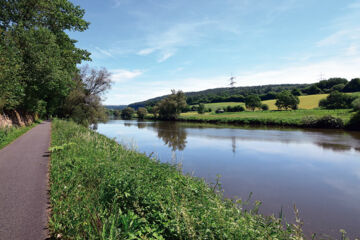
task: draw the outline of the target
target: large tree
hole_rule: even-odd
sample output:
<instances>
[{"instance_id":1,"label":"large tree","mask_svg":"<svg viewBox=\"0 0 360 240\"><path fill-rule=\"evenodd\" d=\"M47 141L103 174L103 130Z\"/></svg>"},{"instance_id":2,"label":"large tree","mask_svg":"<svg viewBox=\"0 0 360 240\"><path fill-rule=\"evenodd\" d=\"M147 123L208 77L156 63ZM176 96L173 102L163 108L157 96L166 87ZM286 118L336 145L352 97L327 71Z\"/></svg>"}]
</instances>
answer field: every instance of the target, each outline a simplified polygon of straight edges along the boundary
<instances>
[{"instance_id":1,"label":"large tree","mask_svg":"<svg viewBox=\"0 0 360 240\"><path fill-rule=\"evenodd\" d=\"M170 95L163 99L159 102L157 104L157 108L159 112L159 116L161 119L170 120L176 119L179 116L183 109L185 109L187 105L186 102L186 98L184 93L180 90L176 92L175 90L172 90Z\"/></svg>"},{"instance_id":2,"label":"large tree","mask_svg":"<svg viewBox=\"0 0 360 240\"><path fill-rule=\"evenodd\" d=\"M89 60L89 52L75 47L76 40L70 39L65 31L85 31L90 23L83 20L84 10L67 0L0 0L0 70L0 86L1 96L6 99L4 105L4 109L22 109L29 112L46 112L50 114L58 114L66 98L75 84L73 78L77 70L76 65L83 60Z\"/></svg>"},{"instance_id":3,"label":"large tree","mask_svg":"<svg viewBox=\"0 0 360 240\"><path fill-rule=\"evenodd\" d=\"M251 109L253 111L257 108L261 108L261 100L259 96L255 94L251 95L250 95L245 98L245 104L247 109Z\"/></svg>"},{"instance_id":4,"label":"large tree","mask_svg":"<svg viewBox=\"0 0 360 240\"><path fill-rule=\"evenodd\" d=\"M279 110L283 109L287 110L290 109L296 110L298 107L299 102L300 102L298 97L294 95L289 91L282 91L282 92L278 94L277 99L275 104L278 108Z\"/></svg>"}]
</instances>

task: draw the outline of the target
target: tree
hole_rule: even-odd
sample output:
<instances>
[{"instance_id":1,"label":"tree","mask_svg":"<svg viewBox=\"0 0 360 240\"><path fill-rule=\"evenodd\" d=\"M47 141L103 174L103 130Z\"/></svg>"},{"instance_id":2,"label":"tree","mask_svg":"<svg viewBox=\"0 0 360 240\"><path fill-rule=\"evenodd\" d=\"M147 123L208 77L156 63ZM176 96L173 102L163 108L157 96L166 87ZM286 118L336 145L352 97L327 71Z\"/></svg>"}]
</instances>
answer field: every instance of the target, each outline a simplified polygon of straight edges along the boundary
<instances>
[{"instance_id":1,"label":"tree","mask_svg":"<svg viewBox=\"0 0 360 240\"><path fill-rule=\"evenodd\" d=\"M139 119L144 119L144 118L148 113L147 109L143 107L139 107L137 110L137 115Z\"/></svg>"},{"instance_id":2,"label":"tree","mask_svg":"<svg viewBox=\"0 0 360 240\"><path fill-rule=\"evenodd\" d=\"M162 119L167 120L171 120L175 119L179 116L183 109L185 109L187 105L186 102L186 98L184 93L180 90L176 92L175 90L172 90L170 95L163 99L157 103L157 106L159 110L159 117Z\"/></svg>"},{"instance_id":3,"label":"tree","mask_svg":"<svg viewBox=\"0 0 360 240\"><path fill-rule=\"evenodd\" d=\"M354 79L353 79L345 85L344 89L342 90L345 92L355 92L360 91L360 78L356 78Z\"/></svg>"},{"instance_id":4,"label":"tree","mask_svg":"<svg viewBox=\"0 0 360 240\"><path fill-rule=\"evenodd\" d=\"M351 102L356 98L352 96L347 94L336 91L332 91L326 99L322 99L319 103L319 107L327 109L344 109L351 108Z\"/></svg>"},{"instance_id":5,"label":"tree","mask_svg":"<svg viewBox=\"0 0 360 240\"><path fill-rule=\"evenodd\" d=\"M200 103L197 111L198 111L199 114L204 114L205 112L205 105L202 103Z\"/></svg>"},{"instance_id":6,"label":"tree","mask_svg":"<svg viewBox=\"0 0 360 240\"><path fill-rule=\"evenodd\" d=\"M261 107L262 110L265 111L269 110L269 106L266 104L262 104Z\"/></svg>"},{"instance_id":7,"label":"tree","mask_svg":"<svg viewBox=\"0 0 360 240\"><path fill-rule=\"evenodd\" d=\"M45 111L48 115L59 114L66 99L77 83L72 80L77 72L77 64L84 60L89 60L89 52L75 47L75 40L69 38L66 31L83 31L87 29L89 23L82 19L84 15L84 10L67 0L50 1L46 0L0 0L0 76L0 90L6 101L3 107L8 110L19 109L32 113Z\"/></svg>"},{"instance_id":8,"label":"tree","mask_svg":"<svg viewBox=\"0 0 360 240\"><path fill-rule=\"evenodd\" d=\"M251 95L248 95L245 99L245 104L247 109L251 109L253 112L256 108L260 108L261 106L261 100L259 96L255 94Z\"/></svg>"},{"instance_id":9,"label":"tree","mask_svg":"<svg viewBox=\"0 0 360 240\"><path fill-rule=\"evenodd\" d=\"M300 102L298 97L291 94L291 92L287 91L282 91L279 95L278 93L277 99L275 104L278 108L279 110L284 109L286 110L291 109L295 110Z\"/></svg>"},{"instance_id":10,"label":"tree","mask_svg":"<svg viewBox=\"0 0 360 240\"><path fill-rule=\"evenodd\" d=\"M135 110L134 109L130 107L127 107L121 111L121 118L124 119L128 120L132 118L135 112Z\"/></svg>"},{"instance_id":11,"label":"tree","mask_svg":"<svg viewBox=\"0 0 360 240\"><path fill-rule=\"evenodd\" d=\"M297 96L301 96L302 94L301 90L297 88L294 88L291 92L292 95Z\"/></svg>"},{"instance_id":12,"label":"tree","mask_svg":"<svg viewBox=\"0 0 360 240\"><path fill-rule=\"evenodd\" d=\"M85 125L96 124L96 123L105 121L107 119L106 114L105 108L101 105L101 98L108 89L110 89L111 85L110 73L105 69L95 70L97 69L91 69L87 66L80 68L74 79L75 85L66 99L62 111L65 117L71 118L76 122Z\"/></svg>"},{"instance_id":13,"label":"tree","mask_svg":"<svg viewBox=\"0 0 360 240\"><path fill-rule=\"evenodd\" d=\"M315 85L317 84L315 84L311 85L311 86L304 89L301 91L309 95L319 94L323 92L321 90L320 88Z\"/></svg>"}]
</instances>

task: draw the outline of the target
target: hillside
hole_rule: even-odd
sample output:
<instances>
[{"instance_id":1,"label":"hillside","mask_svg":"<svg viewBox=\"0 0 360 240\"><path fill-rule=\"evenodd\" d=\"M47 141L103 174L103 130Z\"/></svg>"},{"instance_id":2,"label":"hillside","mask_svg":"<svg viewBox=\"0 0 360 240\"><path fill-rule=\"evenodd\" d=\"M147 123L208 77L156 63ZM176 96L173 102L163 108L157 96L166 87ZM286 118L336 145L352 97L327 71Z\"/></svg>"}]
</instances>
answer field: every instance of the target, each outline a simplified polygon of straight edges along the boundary
<instances>
[{"instance_id":1,"label":"hillside","mask_svg":"<svg viewBox=\"0 0 360 240\"><path fill-rule=\"evenodd\" d=\"M251 94L259 94L262 100L274 99L274 93L280 92L284 90L291 90L297 88L301 90L306 88L310 86L310 84L277 84L273 85L253 86L242 87L226 88L221 88L209 89L201 91L195 92L185 92L187 99L188 105L197 104L201 102L207 103L224 102L239 102L244 100L244 96ZM129 107L135 108L155 105L158 101L164 98L169 95L165 95L140 102L129 104Z\"/></svg>"}]
</instances>

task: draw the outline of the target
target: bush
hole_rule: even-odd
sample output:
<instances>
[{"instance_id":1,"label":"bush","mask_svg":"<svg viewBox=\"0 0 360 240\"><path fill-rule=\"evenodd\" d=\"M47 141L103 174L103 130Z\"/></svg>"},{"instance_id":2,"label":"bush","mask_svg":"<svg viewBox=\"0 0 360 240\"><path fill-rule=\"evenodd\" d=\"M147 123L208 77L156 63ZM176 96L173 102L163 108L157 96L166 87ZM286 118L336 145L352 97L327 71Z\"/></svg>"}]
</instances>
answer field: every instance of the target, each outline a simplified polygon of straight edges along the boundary
<instances>
[{"instance_id":1,"label":"bush","mask_svg":"<svg viewBox=\"0 0 360 240\"><path fill-rule=\"evenodd\" d=\"M283 109L288 110L288 109L292 109L294 110L298 108L297 106L299 103L300 102L298 97L291 94L292 93L288 91L284 91L279 94L278 94L276 103L275 104L278 108L279 110Z\"/></svg>"},{"instance_id":2,"label":"bush","mask_svg":"<svg viewBox=\"0 0 360 240\"><path fill-rule=\"evenodd\" d=\"M240 112L245 111L245 108L243 106L239 105L235 106L232 106L234 107L229 106L228 105L225 109L226 112Z\"/></svg>"},{"instance_id":3,"label":"bush","mask_svg":"<svg viewBox=\"0 0 360 240\"><path fill-rule=\"evenodd\" d=\"M205 112L205 105L202 103L200 103L197 111L199 114L204 114Z\"/></svg>"},{"instance_id":4,"label":"bush","mask_svg":"<svg viewBox=\"0 0 360 240\"><path fill-rule=\"evenodd\" d=\"M353 130L360 130L360 111L358 111L350 120L346 127Z\"/></svg>"},{"instance_id":5,"label":"bush","mask_svg":"<svg viewBox=\"0 0 360 240\"><path fill-rule=\"evenodd\" d=\"M356 111L360 111L360 98L358 98L354 100L351 105L355 112Z\"/></svg>"},{"instance_id":6,"label":"bush","mask_svg":"<svg viewBox=\"0 0 360 240\"><path fill-rule=\"evenodd\" d=\"M129 107L126 108L121 111L121 118L123 119L127 119L127 120L132 118L135 112L135 110L133 108Z\"/></svg>"},{"instance_id":7,"label":"bush","mask_svg":"<svg viewBox=\"0 0 360 240\"><path fill-rule=\"evenodd\" d=\"M269 106L266 104L262 104L261 107L262 110L265 111L269 110Z\"/></svg>"},{"instance_id":8,"label":"bush","mask_svg":"<svg viewBox=\"0 0 360 240\"><path fill-rule=\"evenodd\" d=\"M350 95L342 93L337 91L334 91L330 93L330 94L326 99L322 99L319 103L319 107L327 109L346 109L351 108L351 104L354 99L354 97Z\"/></svg>"},{"instance_id":9,"label":"bush","mask_svg":"<svg viewBox=\"0 0 360 240\"><path fill-rule=\"evenodd\" d=\"M137 115L139 119L144 119L144 118L147 114L148 113L146 108L142 107L139 107L137 111Z\"/></svg>"},{"instance_id":10,"label":"bush","mask_svg":"<svg viewBox=\"0 0 360 240\"><path fill-rule=\"evenodd\" d=\"M305 117L303 120L303 124L308 127L319 128L324 128L339 129L344 128L344 123L342 119L341 118L337 118L330 115L329 115L317 119L312 117Z\"/></svg>"}]
</instances>

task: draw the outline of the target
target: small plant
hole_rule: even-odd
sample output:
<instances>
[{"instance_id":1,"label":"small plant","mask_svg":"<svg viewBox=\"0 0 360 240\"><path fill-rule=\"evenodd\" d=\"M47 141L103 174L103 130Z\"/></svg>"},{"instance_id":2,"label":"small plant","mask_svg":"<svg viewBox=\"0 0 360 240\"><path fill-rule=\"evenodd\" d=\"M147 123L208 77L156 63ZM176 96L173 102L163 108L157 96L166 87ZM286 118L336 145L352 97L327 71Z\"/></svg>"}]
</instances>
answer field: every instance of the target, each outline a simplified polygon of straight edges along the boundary
<instances>
[{"instance_id":1,"label":"small plant","mask_svg":"<svg viewBox=\"0 0 360 240\"><path fill-rule=\"evenodd\" d=\"M261 107L262 110L265 111L269 110L269 106L266 104L262 104Z\"/></svg>"}]
</instances>

